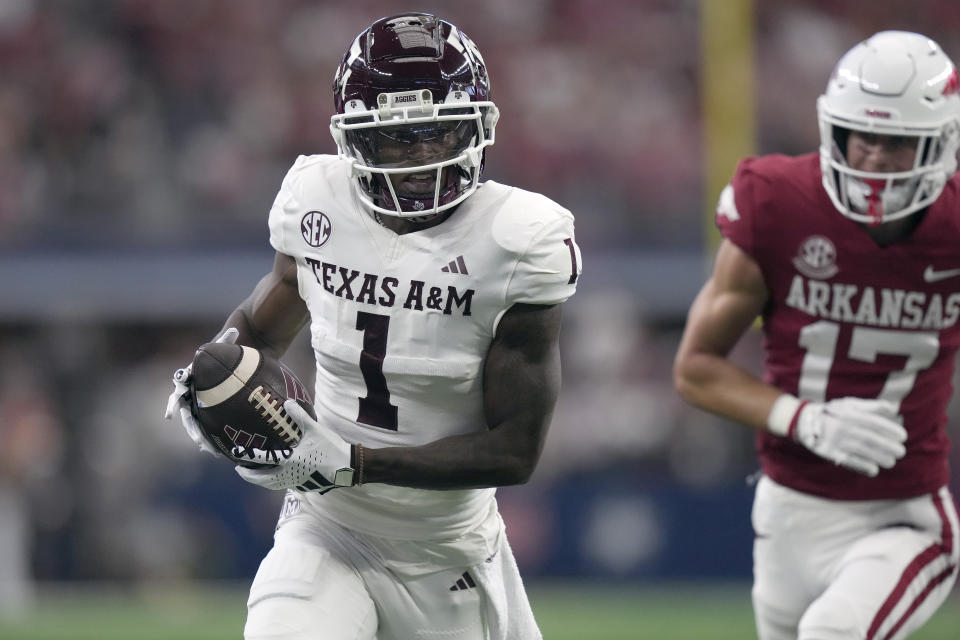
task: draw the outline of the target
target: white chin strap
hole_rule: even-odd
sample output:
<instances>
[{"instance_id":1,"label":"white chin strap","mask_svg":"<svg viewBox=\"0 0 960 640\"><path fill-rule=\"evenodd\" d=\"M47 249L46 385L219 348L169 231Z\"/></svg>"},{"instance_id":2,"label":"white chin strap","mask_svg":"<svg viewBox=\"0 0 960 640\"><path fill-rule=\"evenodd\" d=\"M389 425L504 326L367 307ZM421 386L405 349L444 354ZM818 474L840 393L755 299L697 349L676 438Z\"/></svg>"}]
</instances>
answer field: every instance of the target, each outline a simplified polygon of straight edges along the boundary
<instances>
[{"instance_id":1,"label":"white chin strap","mask_svg":"<svg viewBox=\"0 0 960 640\"><path fill-rule=\"evenodd\" d=\"M918 177L911 179L901 184L892 184L882 189L878 198L871 198L874 194L874 188L861 179L851 176L841 176L845 183L845 188L851 208L863 215L872 216L871 207L879 207L880 217L874 221L878 223L888 219L887 212L898 212L907 208L913 198L919 183Z\"/></svg>"}]
</instances>

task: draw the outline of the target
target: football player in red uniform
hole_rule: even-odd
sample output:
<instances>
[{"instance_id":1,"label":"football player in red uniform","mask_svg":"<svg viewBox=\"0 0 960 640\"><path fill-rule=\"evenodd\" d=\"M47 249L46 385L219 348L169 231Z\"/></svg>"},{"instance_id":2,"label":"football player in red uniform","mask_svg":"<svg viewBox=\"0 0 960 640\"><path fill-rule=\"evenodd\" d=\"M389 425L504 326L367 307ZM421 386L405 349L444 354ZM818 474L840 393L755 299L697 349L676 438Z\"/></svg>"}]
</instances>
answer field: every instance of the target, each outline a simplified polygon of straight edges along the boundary
<instances>
[{"instance_id":1,"label":"football player in red uniform","mask_svg":"<svg viewBox=\"0 0 960 640\"><path fill-rule=\"evenodd\" d=\"M960 332L960 186L955 176L960 135L960 79L954 65L935 42L919 34L887 30L859 43L840 59L817 106L821 135L820 152L794 157L772 155L743 160L720 198L715 219L724 237L711 275L692 305L675 364L675 385L689 403L757 429L757 447L763 473L757 487L752 517L755 531L753 601L760 640L875 640L904 638L921 626L947 597L957 577L959 517L949 487L946 411ZM728 353L759 315L763 322L766 373L761 379L728 360Z\"/></svg>"}]
</instances>

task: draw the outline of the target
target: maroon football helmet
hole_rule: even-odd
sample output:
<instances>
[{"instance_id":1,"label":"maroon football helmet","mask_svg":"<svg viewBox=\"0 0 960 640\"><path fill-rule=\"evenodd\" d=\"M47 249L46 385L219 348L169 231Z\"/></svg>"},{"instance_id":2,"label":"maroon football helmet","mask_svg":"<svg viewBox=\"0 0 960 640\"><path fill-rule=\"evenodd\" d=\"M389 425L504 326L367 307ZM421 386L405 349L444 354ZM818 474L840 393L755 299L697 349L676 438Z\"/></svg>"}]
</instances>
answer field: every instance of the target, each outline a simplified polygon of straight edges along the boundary
<instances>
[{"instance_id":1,"label":"maroon football helmet","mask_svg":"<svg viewBox=\"0 0 960 640\"><path fill-rule=\"evenodd\" d=\"M481 54L471 40L454 25L427 13L409 13L379 19L358 35L346 53L334 77L334 100L336 113L331 120L331 131L341 156L349 160L357 194L366 205L379 213L397 216L430 216L458 205L478 188L486 148L494 143L494 132L499 113L490 96L489 78Z\"/></svg>"}]
</instances>

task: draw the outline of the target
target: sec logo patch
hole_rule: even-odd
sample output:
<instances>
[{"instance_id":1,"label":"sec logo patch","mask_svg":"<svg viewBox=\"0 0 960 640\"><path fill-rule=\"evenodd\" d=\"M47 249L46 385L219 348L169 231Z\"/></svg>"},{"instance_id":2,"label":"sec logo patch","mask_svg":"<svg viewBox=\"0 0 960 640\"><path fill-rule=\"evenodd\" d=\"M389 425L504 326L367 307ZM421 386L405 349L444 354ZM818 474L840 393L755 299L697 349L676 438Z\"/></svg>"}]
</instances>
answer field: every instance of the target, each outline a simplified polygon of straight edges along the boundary
<instances>
[{"instance_id":1,"label":"sec logo patch","mask_svg":"<svg viewBox=\"0 0 960 640\"><path fill-rule=\"evenodd\" d=\"M304 215L301 221L301 231L303 239L312 247L320 247L326 243L329 239L332 231L332 225L330 219L325 213L318 211L310 211Z\"/></svg>"},{"instance_id":2,"label":"sec logo patch","mask_svg":"<svg viewBox=\"0 0 960 640\"><path fill-rule=\"evenodd\" d=\"M831 240L823 236L815 235L807 238L800 246L797 254L793 259L793 263L797 270L810 278L825 279L833 277L839 270L836 264L837 252L835 247Z\"/></svg>"}]
</instances>

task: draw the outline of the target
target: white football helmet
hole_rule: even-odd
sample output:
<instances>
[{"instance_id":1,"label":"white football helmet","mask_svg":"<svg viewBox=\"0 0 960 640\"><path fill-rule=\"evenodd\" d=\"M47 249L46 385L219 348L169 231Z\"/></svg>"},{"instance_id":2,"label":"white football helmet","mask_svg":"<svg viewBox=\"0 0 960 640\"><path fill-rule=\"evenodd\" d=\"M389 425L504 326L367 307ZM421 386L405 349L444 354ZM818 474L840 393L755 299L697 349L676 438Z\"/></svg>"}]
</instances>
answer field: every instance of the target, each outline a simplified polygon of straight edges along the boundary
<instances>
[{"instance_id":1,"label":"white football helmet","mask_svg":"<svg viewBox=\"0 0 960 640\"><path fill-rule=\"evenodd\" d=\"M958 147L960 143L960 77L955 66L934 41L920 34L902 31L885 31L876 34L854 47L839 60L824 92L816 101L821 139L819 151L823 185L833 203L842 214L859 222L878 224L902 218L931 204L941 193L947 180L956 172ZM880 173L854 170L846 162L846 141L851 130L917 139L914 167L906 171Z\"/></svg>"}]
</instances>

